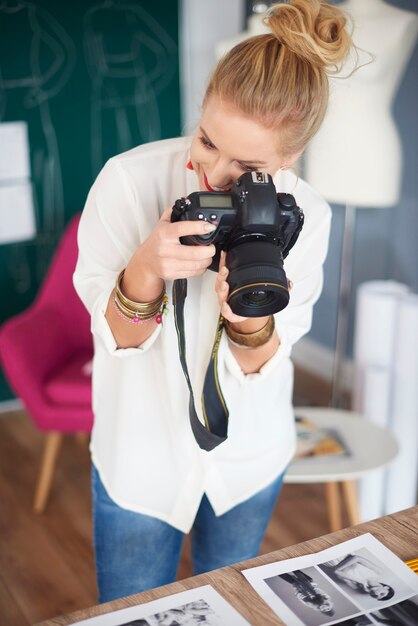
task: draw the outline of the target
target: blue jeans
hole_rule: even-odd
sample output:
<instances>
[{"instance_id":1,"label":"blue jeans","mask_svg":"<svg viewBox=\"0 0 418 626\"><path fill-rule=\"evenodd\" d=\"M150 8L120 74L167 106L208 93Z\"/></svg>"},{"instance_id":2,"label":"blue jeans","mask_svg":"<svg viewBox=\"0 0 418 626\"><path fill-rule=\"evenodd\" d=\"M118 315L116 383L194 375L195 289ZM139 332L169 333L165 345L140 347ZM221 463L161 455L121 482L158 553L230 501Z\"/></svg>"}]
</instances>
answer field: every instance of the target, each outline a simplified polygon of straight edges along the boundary
<instances>
[{"instance_id":1,"label":"blue jeans","mask_svg":"<svg viewBox=\"0 0 418 626\"><path fill-rule=\"evenodd\" d=\"M184 536L182 532L159 519L120 508L108 495L94 466L92 472L94 539L97 578L99 593L99 602L105 602L175 581ZM203 497L190 534L193 573L198 574L257 556L265 532L281 488L283 473L274 482L251 498L217 518L205 494Z\"/></svg>"}]
</instances>

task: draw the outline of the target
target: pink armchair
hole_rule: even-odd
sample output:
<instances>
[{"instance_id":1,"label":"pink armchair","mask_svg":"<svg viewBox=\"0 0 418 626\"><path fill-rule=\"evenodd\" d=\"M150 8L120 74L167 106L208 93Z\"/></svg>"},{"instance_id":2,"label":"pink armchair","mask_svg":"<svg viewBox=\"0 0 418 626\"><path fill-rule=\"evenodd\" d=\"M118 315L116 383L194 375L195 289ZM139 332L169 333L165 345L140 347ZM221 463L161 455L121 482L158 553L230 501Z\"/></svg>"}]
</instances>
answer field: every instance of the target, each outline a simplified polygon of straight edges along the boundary
<instances>
[{"instance_id":1,"label":"pink armchair","mask_svg":"<svg viewBox=\"0 0 418 626\"><path fill-rule=\"evenodd\" d=\"M34 497L34 510L39 513L44 511L50 490L60 447L65 433L90 433L93 420L91 405L91 377L89 373L89 364L92 358L93 350L89 315L74 290L72 279L77 257L77 231L80 213L71 220L64 233L36 299L26 311L6 321L0 329L0 358L7 379L14 392L22 401L28 413L39 429L47 433L42 461Z\"/></svg>"}]
</instances>

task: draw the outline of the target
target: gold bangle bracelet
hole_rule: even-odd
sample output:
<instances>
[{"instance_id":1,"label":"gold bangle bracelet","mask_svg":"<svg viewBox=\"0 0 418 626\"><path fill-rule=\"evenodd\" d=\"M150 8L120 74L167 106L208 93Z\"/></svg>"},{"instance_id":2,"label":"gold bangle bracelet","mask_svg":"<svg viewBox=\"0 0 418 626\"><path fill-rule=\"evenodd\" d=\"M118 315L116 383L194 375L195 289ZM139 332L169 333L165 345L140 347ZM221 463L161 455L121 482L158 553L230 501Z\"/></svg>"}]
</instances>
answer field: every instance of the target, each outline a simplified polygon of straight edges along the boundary
<instances>
[{"instance_id":1,"label":"gold bangle bracelet","mask_svg":"<svg viewBox=\"0 0 418 626\"><path fill-rule=\"evenodd\" d=\"M120 301L117 291L115 289L114 295L114 299L115 303L119 310L129 317L138 317L138 316L142 319L147 319L153 317L160 309L164 301L165 297L165 292L159 300L153 303L146 307L135 307L127 306Z\"/></svg>"},{"instance_id":2,"label":"gold bangle bracelet","mask_svg":"<svg viewBox=\"0 0 418 626\"><path fill-rule=\"evenodd\" d=\"M123 269L118 276L115 290L117 294L119 299L123 304L129 308L136 308L134 309L143 308L147 308L158 303L164 297L165 293L165 284L163 287L162 291L158 297L153 300L144 303L131 300L124 295L121 287L125 269Z\"/></svg>"},{"instance_id":3,"label":"gold bangle bracelet","mask_svg":"<svg viewBox=\"0 0 418 626\"><path fill-rule=\"evenodd\" d=\"M117 308L125 317L146 320L155 316L160 311L165 301L166 295L165 284L160 295L153 300L145 303L133 301L128 298L122 293L121 286L125 270L122 270L118 276L116 283L114 294L114 301Z\"/></svg>"},{"instance_id":4,"label":"gold bangle bracelet","mask_svg":"<svg viewBox=\"0 0 418 626\"><path fill-rule=\"evenodd\" d=\"M275 328L274 316L270 316L264 327L259 330L252 333L241 333L232 329L229 322L225 319L225 329L228 337L234 344L251 348L259 347L267 343L272 336Z\"/></svg>"},{"instance_id":5,"label":"gold bangle bracelet","mask_svg":"<svg viewBox=\"0 0 418 626\"><path fill-rule=\"evenodd\" d=\"M122 314L123 313L126 317L132 318L137 317L141 319L145 320L149 319L153 317L158 313L161 308L164 299L163 299L151 308L147 309L146 311L139 309L134 309L123 305L118 298L118 297L115 291L114 296L114 301L116 306Z\"/></svg>"}]
</instances>

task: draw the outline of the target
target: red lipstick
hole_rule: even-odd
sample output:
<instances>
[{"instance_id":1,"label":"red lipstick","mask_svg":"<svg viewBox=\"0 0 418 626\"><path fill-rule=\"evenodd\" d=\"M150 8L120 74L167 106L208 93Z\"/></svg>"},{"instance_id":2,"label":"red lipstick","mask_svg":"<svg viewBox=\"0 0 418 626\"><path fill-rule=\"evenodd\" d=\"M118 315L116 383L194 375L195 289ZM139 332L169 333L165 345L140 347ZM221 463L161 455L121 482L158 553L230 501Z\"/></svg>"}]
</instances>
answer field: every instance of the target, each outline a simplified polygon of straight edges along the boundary
<instances>
[{"instance_id":1,"label":"red lipstick","mask_svg":"<svg viewBox=\"0 0 418 626\"><path fill-rule=\"evenodd\" d=\"M211 187L209 183L205 173L204 174L204 182L206 187L208 191L212 192L223 191L230 191L230 188L215 189Z\"/></svg>"}]
</instances>

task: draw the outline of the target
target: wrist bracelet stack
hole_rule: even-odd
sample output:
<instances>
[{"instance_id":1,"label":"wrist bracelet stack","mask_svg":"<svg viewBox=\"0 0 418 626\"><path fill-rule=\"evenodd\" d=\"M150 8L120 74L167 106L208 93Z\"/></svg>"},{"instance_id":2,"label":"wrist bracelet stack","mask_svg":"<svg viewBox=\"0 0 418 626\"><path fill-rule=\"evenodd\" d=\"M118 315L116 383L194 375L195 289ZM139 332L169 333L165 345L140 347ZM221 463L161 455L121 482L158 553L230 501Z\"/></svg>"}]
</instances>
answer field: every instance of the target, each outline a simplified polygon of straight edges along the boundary
<instances>
[{"instance_id":1,"label":"wrist bracelet stack","mask_svg":"<svg viewBox=\"0 0 418 626\"><path fill-rule=\"evenodd\" d=\"M241 333L232 329L229 322L225 319L225 327L226 333L231 343L241 348L254 348L259 347L267 343L272 336L275 328L274 316L270 316L264 327L259 330L252 333Z\"/></svg>"},{"instance_id":2,"label":"wrist bracelet stack","mask_svg":"<svg viewBox=\"0 0 418 626\"><path fill-rule=\"evenodd\" d=\"M114 295L114 306L119 315L126 321L135 324L155 320L157 324L161 324L163 320L163 315L167 313L167 306L168 298L166 294L165 284L160 295L155 299L149 302L143 303L137 302L129 299L122 293L121 286L125 270L122 270L117 278Z\"/></svg>"}]
</instances>

